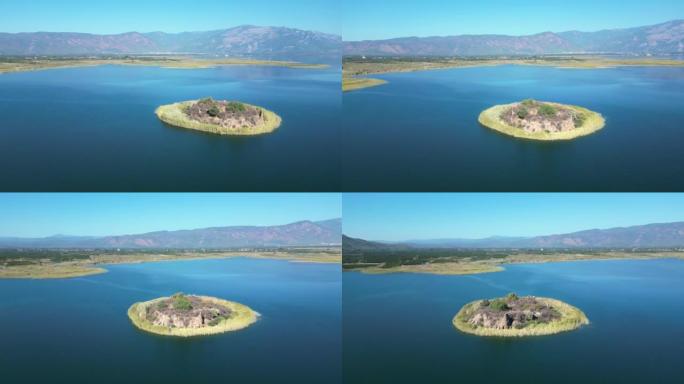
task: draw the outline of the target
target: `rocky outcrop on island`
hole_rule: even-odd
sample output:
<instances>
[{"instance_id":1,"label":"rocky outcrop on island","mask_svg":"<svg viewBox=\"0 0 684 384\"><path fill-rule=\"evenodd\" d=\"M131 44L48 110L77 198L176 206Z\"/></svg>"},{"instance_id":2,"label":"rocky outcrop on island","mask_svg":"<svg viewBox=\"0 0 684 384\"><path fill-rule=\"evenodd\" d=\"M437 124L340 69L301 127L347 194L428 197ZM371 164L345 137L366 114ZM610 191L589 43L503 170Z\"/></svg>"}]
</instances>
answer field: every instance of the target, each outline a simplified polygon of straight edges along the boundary
<instances>
[{"instance_id":1,"label":"rocky outcrop on island","mask_svg":"<svg viewBox=\"0 0 684 384\"><path fill-rule=\"evenodd\" d=\"M188 106L185 110L186 115L192 120L202 123L217 125L229 129L237 129L245 127L256 127L265 123L267 118L262 109L239 102L233 101L217 101L210 98L204 98Z\"/></svg>"},{"instance_id":2,"label":"rocky outcrop on island","mask_svg":"<svg viewBox=\"0 0 684 384\"><path fill-rule=\"evenodd\" d=\"M464 305L453 319L452 324L462 332L483 336L494 336L509 337L546 335L573 330L589 323L585 314L577 308L555 299L530 296L518 297L514 292L504 297L474 301Z\"/></svg>"},{"instance_id":3,"label":"rocky outcrop on island","mask_svg":"<svg viewBox=\"0 0 684 384\"><path fill-rule=\"evenodd\" d=\"M210 97L198 100L194 100L160 106L155 112L159 119L173 126L223 135L257 135L272 132L280 126L281 118L273 112L263 108L236 101L217 101Z\"/></svg>"},{"instance_id":4,"label":"rocky outcrop on island","mask_svg":"<svg viewBox=\"0 0 684 384\"><path fill-rule=\"evenodd\" d=\"M513 293L506 296L508 297L492 300L482 300L477 309L469 316L468 323L476 327L483 327L497 329L508 329L513 328L520 329L533 322L538 323L547 323L560 318L560 313L552 307L546 303L538 300L532 296L519 298Z\"/></svg>"},{"instance_id":5,"label":"rocky outcrop on island","mask_svg":"<svg viewBox=\"0 0 684 384\"><path fill-rule=\"evenodd\" d=\"M517 103L505 109L499 117L507 124L521 129L528 133L545 132L553 133L570 131L576 128L581 127L586 119L586 116L580 112L556 104L546 103L530 99Z\"/></svg>"},{"instance_id":6,"label":"rocky outcrop on island","mask_svg":"<svg viewBox=\"0 0 684 384\"><path fill-rule=\"evenodd\" d=\"M243 329L254 323L259 315L250 308L242 304L234 302L206 296L188 295L177 293L170 297L164 297L144 302L135 303L128 309L128 316L136 327L145 331L161 335L186 337L215 334Z\"/></svg>"},{"instance_id":7,"label":"rocky outcrop on island","mask_svg":"<svg viewBox=\"0 0 684 384\"><path fill-rule=\"evenodd\" d=\"M177 293L171 297L160 301L154 305L148 307L146 313L146 319L154 325L158 326L174 328L196 328L216 326L222 320L230 318L232 312L228 307L215 303L203 300L197 296L185 295L181 293Z\"/></svg>"},{"instance_id":8,"label":"rocky outcrop on island","mask_svg":"<svg viewBox=\"0 0 684 384\"><path fill-rule=\"evenodd\" d=\"M521 102L494 106L483 111L477 120L483 125L504 134L515 137L536 140L568 140L591 134L603 128L606 120L599 114L583 107L527 99Z\"/></svg>"}]
</instances>

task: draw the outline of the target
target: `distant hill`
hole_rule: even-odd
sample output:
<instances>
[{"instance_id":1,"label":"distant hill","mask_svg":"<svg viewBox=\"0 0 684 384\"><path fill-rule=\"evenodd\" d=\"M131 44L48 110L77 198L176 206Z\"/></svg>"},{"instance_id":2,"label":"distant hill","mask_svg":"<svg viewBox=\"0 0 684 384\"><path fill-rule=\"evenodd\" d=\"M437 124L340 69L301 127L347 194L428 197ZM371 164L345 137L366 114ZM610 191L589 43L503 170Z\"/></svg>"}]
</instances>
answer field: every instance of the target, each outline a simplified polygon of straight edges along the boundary
<instances>
[{"instance_id":1,"label":"distant hill","mask_svg":"<svg viewBox=\"0 0 684 384\"><path fill-rule=\"evenodd\" d=\"M353 252L375 250L383 250L403 248L408 248L408 246L400 244L394 244L377 242L354 238L343 235L342 240L342 244L343 252Z\"/></svg>"},{"instance_id":2,"label":"distant hill","mask_svg":"<svg viewBox=\"0 0 684 384\"><path fill-rule=\"evenodd\" d=\"M564 234L530 237L493 237L481 239L443 239L407 241L396 244L387 245L383 243L354 239L350 243L360 250L385 249L400 246L419 248L663 248L684 247L684 222L674 222L605 229L594 229ZM345 238L343 247L347 247L347 236Z\"/></svg>"},{"instance_id":3,"label":"distant hill","mask_svg":"<svg viewBox=\"0 0 684 384\"><path fill-rule=\"evenodd\" d=\"M0 247L7 248L108 248L146 249L167 248L175 249L257 247L315 246L341 245L341 218L323 221L301 221L284 225L270 226L240 226L218 227L188 230L163 231L129 235L97 237L65 236L61 235L42 238L0 238Z\"/></svg>"},{"instance_id":4,"label":"distant hill","mask_svg":"<svg viewBox=\"0 0 684 384\"><path fill-rule=\"evenodd\" d=\"M112 54L200 54L217 56L244 57L263 59L280 59L308 61L341 57L341 37L324 33L281 27L264 27L247 25L226 29L201 32L188 32L172 34L162 32L142 33L134 32L112 35L102 35L79 33L45 32L25 33L0 33L0 55L89 55Z\"/></svg>"},{"instance_id":5,"label":"distant hill","mask_svg":"<svg viewBox=\"0 0 684 384\"><path fill-rule=\"evenodd\" d=\"M684 20L674 20L660 24L633 28L605 30L594 32L571 31L558 33L548 32L525 36L487 35L466 35L435 37L408 37L383 40L373 40L344 42L344 55L416 56L465 56L488 55L533 55L575 53L609 53L633 55L660 55L684 53Z\"/></svg>"}]
</instances>

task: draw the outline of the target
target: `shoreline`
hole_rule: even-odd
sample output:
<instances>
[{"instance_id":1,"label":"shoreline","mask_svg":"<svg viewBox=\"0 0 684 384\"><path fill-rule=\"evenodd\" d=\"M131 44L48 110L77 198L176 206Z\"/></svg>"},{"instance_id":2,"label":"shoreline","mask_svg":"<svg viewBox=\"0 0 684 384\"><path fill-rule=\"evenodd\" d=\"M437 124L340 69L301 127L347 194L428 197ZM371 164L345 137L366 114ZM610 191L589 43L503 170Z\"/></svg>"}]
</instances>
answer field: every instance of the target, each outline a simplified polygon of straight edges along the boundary
<instances>
[{"instance_id":1,"label":"shoreline","mask_svg":"<svg viewBox=\"0 0 684 384\"><path fill-rule=\"evenodd\" d=\"M560 69L608 69L624 67L655 67L684 68L684 60L660 59L625 59L621 60L615 59L571 59L551 59L547 60L535 59L492 59L462 60L457 59L440 61L436 60L413 61L391 60L383 62L362 61L343 62L343 70L351 77L381 74L390 74L468 68L491 67L509 65L549 67Z\"/></svg>"},{"instance_id":2,"label":"shoreline","mask_svg":"<svg viewBox=\"0 0 684 384\"><path fill-rule=\"evenodd\" d=\"M58 57L54 59L45 58L33 60L28 59L13 61L3 61L3 57L0 57L0 74L18 73L56 69L83 68L108 65L127 66L156 67L164 69L207 69L225 66L255 66L278 67L309 69L323 69L331 67L326 64L309 64L290 61L257 60L243 59L197 59L180 56L155 57L145 56L135 56L131 58L78 58Z\"/></svg>"},{"instance_id":3,"label":"shoreline","mask_svg":"<svg viewBox=\"0 0 684 384\"><path fill-rule=\"evenodd\" d=\"M572 255L549 257L526 255L509 256L505 258L489 259L474 261L462 261L431 263L427 263L416 265L404 265L388 268L383 268L381 263L373 267L347 268L343 267L343 272L355 272L372 275L402 273L428 274L435 275L472 275L486 273L493 273L506 271L505 265L559 263L593 261L647 260L676 259L684 261L684 252L678 252L669 255L665 253L645 254L638 254L634 255L620 254L612 255L608 254L594 255Z\"/></svg>"},{"instance_id":4,"label":"shoreline","mask_svg":"<svg viewBox=\"0 0 684 384\"><path fill-rule=\"evenodd\" d=\"M608 69L624 67L661 67L680 68L684 67L684 60L662 59L603 59L599 58L577 59L571 57L567 59L551 59L547 60L537 59L483 59L465 60L461 59L445 60L404 61L400 59L376 62L371 59L367 61L345 61L343 57L343 68L342 89L344 93L387 84L387 80L379 79L365 76L384 74L394 74L415 72L469 68L491 67L509 65L550 67L560 69Z\"/></svg>"},{"instance_id":5,"label":"shoreline","mask_svg":"<svg viewBox=\"0 0 684 384\"><path fill-rule=\"evenodd\" d=\"M341 254L327 253L322 252L307 256L292 255L276 252L272 254L264 252L255 252L251 254L247 252L230 252L224 253L211 254L204 256L176 256L160 254L156 255L132 256L119 256L110 254L100 255L93 255L90 259L78 262L47 263L43 264L6 267L0 267L0 279L27 279L31 280L54 279L67 279L108 273L107 265L141 264L146 263L229 259L242 257L256 259L279 260L295 263L336 264L341 264Z\"/></svg>"}]
</instances>

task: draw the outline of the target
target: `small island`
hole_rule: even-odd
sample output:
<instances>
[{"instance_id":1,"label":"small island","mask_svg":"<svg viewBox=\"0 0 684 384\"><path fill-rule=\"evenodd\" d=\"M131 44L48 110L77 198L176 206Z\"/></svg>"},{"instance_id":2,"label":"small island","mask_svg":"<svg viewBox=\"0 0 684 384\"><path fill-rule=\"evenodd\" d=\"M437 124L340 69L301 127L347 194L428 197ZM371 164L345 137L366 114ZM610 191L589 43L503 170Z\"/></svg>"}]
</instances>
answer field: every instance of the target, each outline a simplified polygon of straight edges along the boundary
<instances>
[{"instance_id":1,"label":"small island","mask_svg":"<svg viewBox=\"0 0 684 384\"><path fill-rule=\"evenodd\" d=\"M177 293L170 297L164 297L144 302L135 303L128 309L128 315L134 325L144 331L161 335L185 337L215 334L243 329L256 322L258 314L250 308L242 304L206 296L186 295L182 293Z\"/></svg>"},{"instance_id":2,"label":"small island","mask_svg":"<svg viewBox=\"0 0 684 384\"><path fill-rule=\"evenodd\" d=\"M464 305L453 319L453 325L462 332L482 336L516 337L548 335L573 330L589 323L588 318L580 309L555 299L530 296L518 297L514 292L505 297L493 299L478 300Z\"/></svg>"},{"instance_id":3,"label":"small island","mask_svg":"<svg viewBox=\"0 0 684 384\"><path fill-rule=\"evenodd\" d=\"M236 101L217 101L209 97L204 99L187 101L160 106L155 112L159 119L168 124L178 127L196 130L223 135L258 135L272 132L281 125L281 118L273 112L260 107Z\"/></svg>"},{"instance_id":4,"label":"small island","mask_svg":"<svg viewBox=\"0 0 684 384\"><path fill-rule=\"evenodd\" d=\"M491 107L481 113L478 120L483 125L504 134L519 138L550 141L559 140L568 140L591 134L604 127L605 121L601 114L592 111L578 106L538 101L529 99L521 102Z\"/></svg>"}]
</instances>

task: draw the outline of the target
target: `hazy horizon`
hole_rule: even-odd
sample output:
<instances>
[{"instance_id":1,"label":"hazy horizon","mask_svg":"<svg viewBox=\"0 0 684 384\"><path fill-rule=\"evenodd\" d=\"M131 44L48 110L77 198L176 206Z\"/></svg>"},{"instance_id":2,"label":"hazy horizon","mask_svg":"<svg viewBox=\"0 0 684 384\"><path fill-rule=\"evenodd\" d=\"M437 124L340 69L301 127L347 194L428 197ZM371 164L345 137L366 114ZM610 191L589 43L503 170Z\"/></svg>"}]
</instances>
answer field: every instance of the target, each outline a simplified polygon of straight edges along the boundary
<instances>
[{"instance_id":1,"label":"hazy horizon","mask_svg":"<svg viewBox=\"0 0 684 384\"><path fill-rule=\"evenodd\" d=\"M342 197L344 209L343 234L350 237L374 241L396 242L447 239L460 239L475 240L497 236L504 237L530 237L569 233L593 229L602 229L684 221L680 213L684 207L684 197L673 194L589 193L556 193L552 194L522 193L386 194L346 194Z\"/></svg>"},{"instance_id":2,"label":"hazy horizon","mask_svg":"<svg viewBox=\"0 0 684 384\"><path fill-rule=\"evenodd\" d=\"M0 224L0 237L35 238L59 235L78 236L111 236L152 232L232 226L261 226L282 225L304 220L319 221L341 218L340 194L288 193L231 193L223 194L201 193L114 193L82 194L76 193L58 194L8 193L0 195L0 212L4 213Z\"/></svg>"},{"instance_id":3,"label":"hazy horizon","mask_svg":"<svg viewBox=\"0 0 684 384\"><path fill-rule=\"evenodd\" d=\"M175 33L217 30L243 25L270 26L285 26L291 28L341 35L341 28L337 3L331 0L302 0L295 2L284 2L276 0L255 0L248 2L232 0L195 0L191 8L178 1L149 0L144 2L131 0L105 1L64 0L59 2L42 0L33 0L29 2L9 1L0 2L0 14L2 18L1 32L10 33L53 32L64 32L102 34L118 34L130 32L150 33L157 32Z\"/></svg>"},{"instance_id":4,"label":"hazy horizon","mask_svg":"<svg viewBox=\"0 0 684 384\"><path fill-rule=\"evenodd\" d=\"M556 0L525 0L516 2L514 6L502 0L485 0L477 2L462 2L446 3L438 0L404 1L378 0L370 3L359 0L350 0L343 3L344 24L343 41L379 40L406 37L421 37L486 34L520 36L548 32L582 31L591 32L609 29L620 29L652 25L684 18L684 4L677 0L658 0L651 2L632 0L610 0L598 2L589 0L574 1L570 7L567 2Z\"/></svg>"}]
</instances>

